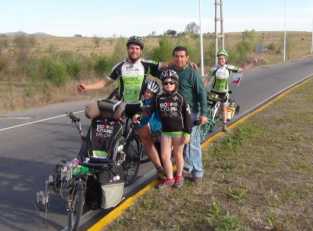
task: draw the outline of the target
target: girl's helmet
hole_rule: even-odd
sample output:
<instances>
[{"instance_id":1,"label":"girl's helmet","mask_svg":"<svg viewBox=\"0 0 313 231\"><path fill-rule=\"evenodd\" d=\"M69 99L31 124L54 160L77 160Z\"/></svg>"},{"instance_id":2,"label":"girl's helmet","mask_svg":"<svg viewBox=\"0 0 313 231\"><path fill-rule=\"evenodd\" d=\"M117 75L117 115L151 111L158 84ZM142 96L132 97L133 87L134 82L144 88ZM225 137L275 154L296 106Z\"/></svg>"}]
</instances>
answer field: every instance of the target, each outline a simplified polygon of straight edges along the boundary
<instances>
[{"instance_id":1,"label":"girl's helmet","mask_svg":"<svg viewBox=\"0 0 313 231\"><path fill-rule=\"evenodd\" d=\"M171 69L167 69L169 70L166 70L161 73L161 77L160 78L163 83L166 79L171 79L177 83L178 83L179 79L179 77L177 73L175 73L177 72Z\"/></svg>"},{"instance_id":2,"label":"girl's helmet","mask_svg":"<svg viewBox=\"0 0 313 231\"><path fill-rule=\"evenodd\" d=\"M147 80L149 81L146 81L145 85L144 90L148 90L147 89L154 93L154 94L158 94L160 91L160 87L158 83L156 81L152 80Z\"/></svg>"}]
</instances>

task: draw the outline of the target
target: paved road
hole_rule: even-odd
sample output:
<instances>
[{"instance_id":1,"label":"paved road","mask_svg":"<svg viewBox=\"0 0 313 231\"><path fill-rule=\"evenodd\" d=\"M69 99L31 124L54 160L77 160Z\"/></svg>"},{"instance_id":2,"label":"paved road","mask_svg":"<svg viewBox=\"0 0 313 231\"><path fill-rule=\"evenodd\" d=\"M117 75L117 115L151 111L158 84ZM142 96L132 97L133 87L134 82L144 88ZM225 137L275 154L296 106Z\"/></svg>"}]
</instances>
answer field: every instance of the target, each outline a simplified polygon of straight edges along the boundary
<instances>
[{"instance_id":1,"label":"paved road","mask_svg":"<svg viewBox=\"0 0 313 231\"><path fill-rule=\"evenodd\" d=\"M64 208L62 203L55 198L47 220L43 219L43 216L34 207L35 192L43 188L43 182L58 160L72 158L78 152L80 144L77 134L67 118L63 114L69 111L81 111L85 102L70 102L66 103L57 104L24 112L12 113L5 115L0 115L0 227L0 231L15 230L21 231L30 230L60 230L65 223ZM241 106L241 112L243 113L277 92L293 83L298 81L309 75L313 75L313 58L309 58L282 65L267 66L257 68L246 73L242 80L240 88L233 89L233 97L238 101ZM32 122L44 119L49 118L51 119L36 123ZM26 125L15 127L11 127L22 124ZM85 126L88 122L84 120Z\"/></svg>"}]
</instances>

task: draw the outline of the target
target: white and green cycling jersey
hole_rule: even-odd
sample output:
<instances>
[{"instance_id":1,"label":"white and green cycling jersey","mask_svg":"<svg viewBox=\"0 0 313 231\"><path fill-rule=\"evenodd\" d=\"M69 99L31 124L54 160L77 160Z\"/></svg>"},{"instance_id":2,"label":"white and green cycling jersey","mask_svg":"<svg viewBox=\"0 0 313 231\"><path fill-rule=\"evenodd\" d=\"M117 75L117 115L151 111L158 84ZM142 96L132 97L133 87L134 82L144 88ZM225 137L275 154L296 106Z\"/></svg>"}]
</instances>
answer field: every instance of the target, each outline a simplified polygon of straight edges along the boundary
<instances>
[{"instance_id":1,"label":"white and green cycling jersey","mask_svg":"<svg viewBox=\"0 0 313 231\"><path fill-rule=\"evenodd\" d=\"M227 64L223 66L218 65L212 69L213 82L212 86L212 90L219 93L228 93L229 91L229 81L231 72L237 72L241 69L238 67L236 67L232 65L227 65Z\"/></svg>"},{"instance_id":2,"label":"white and green cycling jersey","mask_svg":"<svg viewBox=\"0 0 313 231\"><path fill-rule=\"evenodd\" d=\"M113 67L111 74L108 79L115 80L119 79L119 87L120 95L125 102L136 102L140 99L145 80L148 74L150 74L155 77L159 77L161 73L159 69L159 63L153 61L141 59L137 60L135 63L131 62L126 59Z\"/></svg>"}]
</instances>

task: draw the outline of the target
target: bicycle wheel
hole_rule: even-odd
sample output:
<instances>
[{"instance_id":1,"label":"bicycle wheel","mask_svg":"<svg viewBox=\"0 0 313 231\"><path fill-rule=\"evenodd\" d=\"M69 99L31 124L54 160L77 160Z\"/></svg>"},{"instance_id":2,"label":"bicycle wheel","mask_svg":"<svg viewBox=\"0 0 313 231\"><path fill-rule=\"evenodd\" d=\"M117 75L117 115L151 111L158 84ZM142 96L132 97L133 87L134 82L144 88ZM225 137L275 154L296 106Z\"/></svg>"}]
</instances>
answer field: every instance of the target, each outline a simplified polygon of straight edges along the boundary
<instances>
[{"instance_id":1,"label":"bicycle wheel","mask_svg":"<svg viewBox=\"0 0 313 231\"><path fill-rule=\"evenodd\" d=\"M74 231L78 230L79 225L81 217L83 213L83 210L85 202L85 192L86 186L85 182L81 179L79 179L75 184L74 190L72 195L72 201L69 209L68 220L68 226L69 230Z\"/></svg>"},{"instance_id":2,"label":"bicycle wheel","mask_svg":"<svg viewBox=\"0 0 313 231\"><path fill-rule=\"evenodd\" d=\"M200 137L201 143L205 142L209 135L213 130L216 124L216 121L217 117L220 107L220 102L216 102L216 103L209 105L208 122L205 124L200 126Z\"/></svg>"},{"instance_id":3,"label":"bicycle wheel","mask_svg":"<svg viewBox=\"0 0 313 231\"><path fill-rule=\"evenodd\" d=\"M133 183L136 179L137 175L140 165L140 161L141 157L143 154L143 149L141 144L139 140L136 136L131 136L126 142L126 143L124 147L124 151L126 154L126 158L122 165L124 171L125 185L129 185Z\"/></svg>"}]
</instances>

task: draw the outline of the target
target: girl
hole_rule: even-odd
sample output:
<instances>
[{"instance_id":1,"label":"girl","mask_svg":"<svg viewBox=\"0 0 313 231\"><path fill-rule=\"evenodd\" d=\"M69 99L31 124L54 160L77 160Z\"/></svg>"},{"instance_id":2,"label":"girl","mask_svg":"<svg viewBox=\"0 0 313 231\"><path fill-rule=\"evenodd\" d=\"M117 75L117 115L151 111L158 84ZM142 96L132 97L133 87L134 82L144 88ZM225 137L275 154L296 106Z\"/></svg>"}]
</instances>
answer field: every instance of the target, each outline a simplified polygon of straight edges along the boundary
<instances>
[{"instance_id":1,"label":"girl","mask_svg":"<svg viewBox=\"0 0 313 231\"><path fill-rule=\"evenodd\" d=\"M162 125L161 142L161 156L164 169L167 177L158 185L158 189L174 186L178 188L183 185L183 178L182 173L184 164L183 153L184 144L189 143L192 125L190 108L183 97L177 92L178 88L178 83L179 77L175 71L170 69L162 72L161 77L163 88L163 93L156 98L156 102L155 109L159 116ZM171 160L171 155L172 151L175 159L177 169L175 179L173 176L173 168Z\"/></svg>"}]
</instances>

